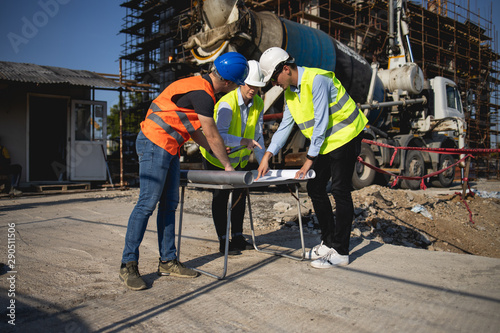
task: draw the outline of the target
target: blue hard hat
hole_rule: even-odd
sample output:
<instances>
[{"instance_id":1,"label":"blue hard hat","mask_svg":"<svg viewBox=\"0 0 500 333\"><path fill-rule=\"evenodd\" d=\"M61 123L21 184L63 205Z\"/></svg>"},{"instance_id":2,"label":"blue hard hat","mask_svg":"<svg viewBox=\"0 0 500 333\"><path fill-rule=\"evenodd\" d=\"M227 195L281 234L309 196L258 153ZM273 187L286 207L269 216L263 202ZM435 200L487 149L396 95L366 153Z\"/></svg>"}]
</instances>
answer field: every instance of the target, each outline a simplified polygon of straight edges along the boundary
<instances>
[{"instance_id":1,"label":"blue hard hat","mask_svg":"<svg viewBox=\"0 0 500 333\"><path fill-rule=\"evenodd\" d=\"M248 74L249 69L247 61L244 56L239 53L235 52L228 52L218 57L214 62L216 69L223 79L231 81L236 83L239 85L245 85L245 80Z\"/></svg>"}]
</instances>

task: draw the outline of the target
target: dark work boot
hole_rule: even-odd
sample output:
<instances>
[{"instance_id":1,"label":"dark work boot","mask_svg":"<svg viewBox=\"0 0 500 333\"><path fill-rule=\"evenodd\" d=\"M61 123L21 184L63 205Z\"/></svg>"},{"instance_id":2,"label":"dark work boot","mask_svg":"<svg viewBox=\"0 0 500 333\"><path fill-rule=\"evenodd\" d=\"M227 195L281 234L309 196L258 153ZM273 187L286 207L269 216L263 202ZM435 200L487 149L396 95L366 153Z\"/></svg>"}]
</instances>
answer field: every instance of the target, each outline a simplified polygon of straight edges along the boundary
<instances>
[{"instance_id":1,"label":"dark work boot","mask_svg":"<svg viewBox=\"0 0 500 333\"><path fill-rule=\"evenodd\" d=\"M127 263L126 264L122 263L119 276L126 286L132 290L140 290L148 288L146 284L140 274L138 268L138 264L135 260Z\"/></svg>"},{"instance_id":2,"label":"dark work boot","mask_svg":"<svg viewBox=\"0 0 500 333\"><path fill-rule=\"evenodd\" d=\"M162 262L160 257L157 274L161 276L167 276L169 275L178 277L189 278L193 278L199 276L198 272L194 271L194 270L187 267L176 259L165 262Z\"/></svg>"},{"instance_id":3,"label":"dark work boot","mask_svg":"<svg viewBox=\"0 0 500 333\"><path fill-rule=\"evenodd\" d=\"M233 248L241 251L245 250L249 250L254 249L254 247L251 243L247 242L244 236L243 235L239 235L234 237L233 237L230 243L230 247L232 246Z\"/></svg>"},{"instance_id":4,"label":"dark work boot","mask_svg":"<svg viewBox=\"0 0 500 333\"><path fill-rule=\"evenodd\" d=\"M230 241L229 244L228 255L237 255L241 254L238 249L234 248L234 247ZM225 239L220 239L219 242L219 252L224 255L225 253Z\"/></svg>"}]
</instances>

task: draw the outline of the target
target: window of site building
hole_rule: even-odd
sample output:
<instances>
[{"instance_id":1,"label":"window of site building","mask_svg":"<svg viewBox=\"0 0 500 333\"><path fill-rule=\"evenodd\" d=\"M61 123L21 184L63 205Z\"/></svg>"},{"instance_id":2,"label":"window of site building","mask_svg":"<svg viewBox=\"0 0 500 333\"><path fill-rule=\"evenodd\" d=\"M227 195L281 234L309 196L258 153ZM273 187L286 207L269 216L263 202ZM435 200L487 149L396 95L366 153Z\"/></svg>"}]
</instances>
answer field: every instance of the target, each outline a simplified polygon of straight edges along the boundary
<instances>
[{"instance_id":1,"label":"window of site building","mask_svg":"<svg viewBox=\"0 0 500 333\"><path fill-rule=\"evenodd\" d=\"M75 140L84 141L94 141L103 140L103 124L104 110L102 105L80 104L76 104L76 115Z\"/></svg>"},{"instance_id":2,"label":"window of site building","mask_svg":"<svg viewBox=\"0 0 500 333\"><path fill-rule=\"evenodd\" d=\"M461 101L460 100L460 96L456 88L452 86L446 86L447 106L448 108L452 108L455 109L461 113L463 112L462 107Z\"/></svg>"}]
</instances>

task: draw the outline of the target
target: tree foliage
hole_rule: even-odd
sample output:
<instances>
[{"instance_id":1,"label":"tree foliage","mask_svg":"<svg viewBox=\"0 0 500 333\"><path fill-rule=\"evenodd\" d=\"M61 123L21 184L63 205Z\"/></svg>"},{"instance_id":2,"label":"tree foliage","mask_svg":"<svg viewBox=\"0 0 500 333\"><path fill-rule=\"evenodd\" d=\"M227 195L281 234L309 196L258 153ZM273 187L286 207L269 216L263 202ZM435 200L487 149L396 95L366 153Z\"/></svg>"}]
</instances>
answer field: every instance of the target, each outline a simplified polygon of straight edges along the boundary
<instances>
[{"instance_id":1,"label":"tree foliage","mask_svg":"<svg viewBox=\"0 0 500 333\"><path fill-rule=\"evenodd\" d=\"M123 116L123 133L132 134L137 134L140 130L140 122L142 121L147 109L143 104L143 95L138 92L129 92L127 104L124 101ZM119 121L120 109L119 104L115 104L110 109L110 113L107 118L107 132L110 139L115 139L119 138L120 131L119 126Z\"/></svg>"}]
</instances>

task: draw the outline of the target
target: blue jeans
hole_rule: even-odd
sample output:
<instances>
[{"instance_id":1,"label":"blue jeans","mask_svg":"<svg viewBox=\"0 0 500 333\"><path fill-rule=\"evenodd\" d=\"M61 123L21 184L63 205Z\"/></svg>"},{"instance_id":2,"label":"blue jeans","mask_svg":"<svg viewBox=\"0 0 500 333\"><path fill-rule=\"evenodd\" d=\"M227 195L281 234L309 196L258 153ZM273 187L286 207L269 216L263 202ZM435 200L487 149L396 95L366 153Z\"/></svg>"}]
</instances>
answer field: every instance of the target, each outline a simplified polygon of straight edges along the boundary
<instances>
[{"instance_id":1,"label":"blue jeans","mask_svg":"<svg viewBox=\"0 0 500 333\"><path fill-rule=\"evenodd\" d=\"M152 142L140 132L136 141L136 148L139 159L140 193L138 200L129 218L125 241L125 245L122 258L122 263L139 260L139 247L143 239L149 218L158 204L157 223L157 231L159 252L161 261L169 261L177 258L175 244L175 214L179 200L180 172L180 163L178 155L172 155Z\"/></svg>"}]
</instances>

